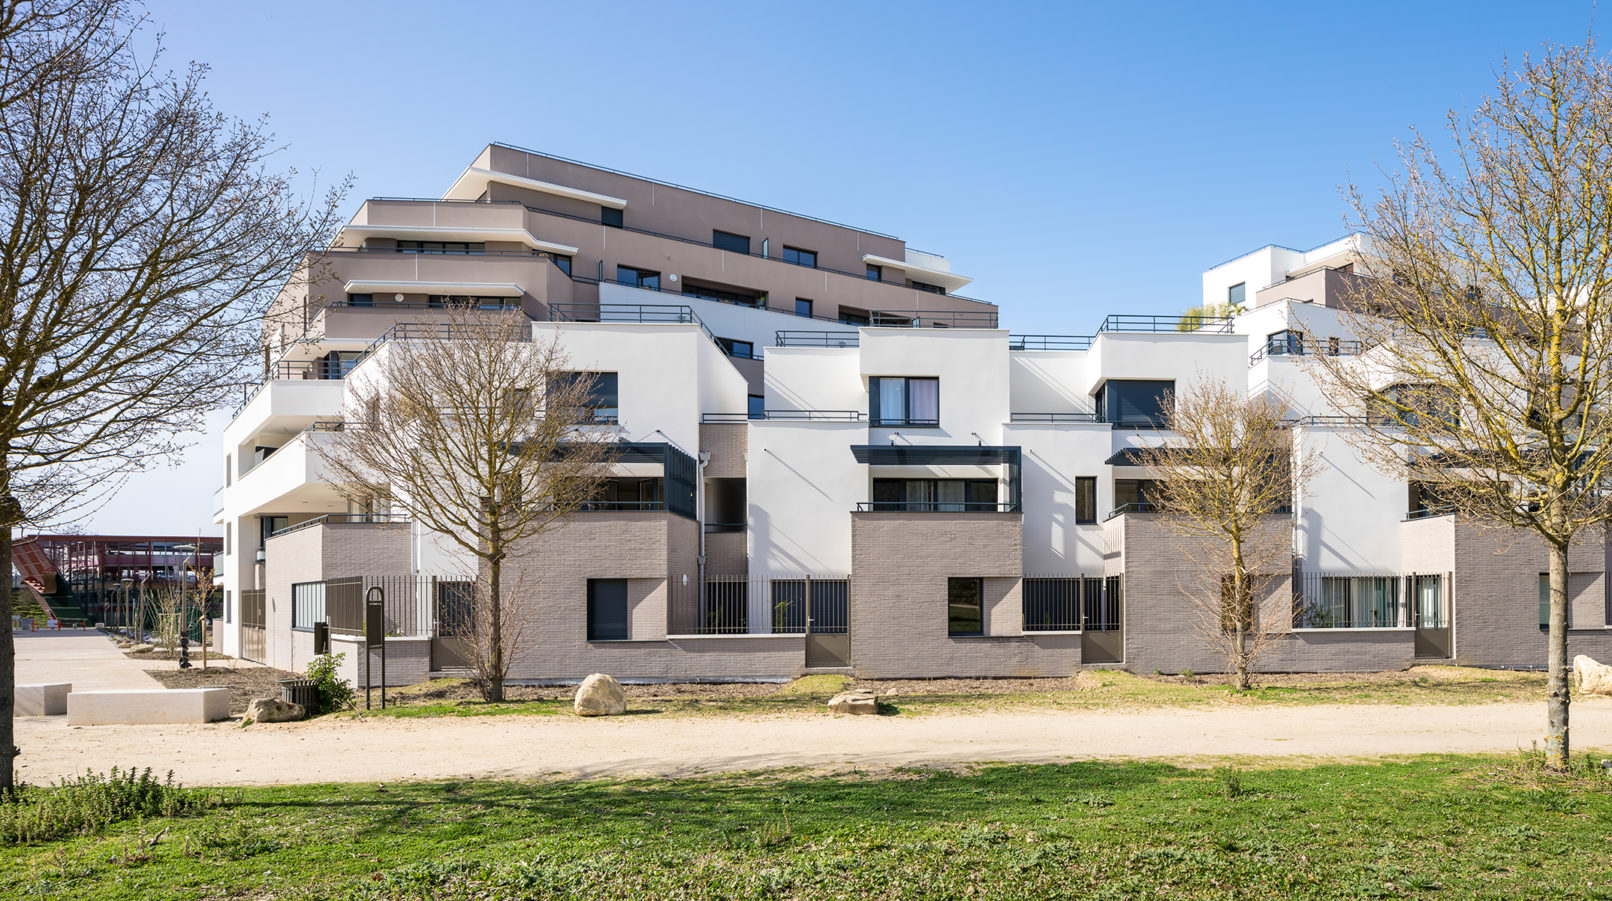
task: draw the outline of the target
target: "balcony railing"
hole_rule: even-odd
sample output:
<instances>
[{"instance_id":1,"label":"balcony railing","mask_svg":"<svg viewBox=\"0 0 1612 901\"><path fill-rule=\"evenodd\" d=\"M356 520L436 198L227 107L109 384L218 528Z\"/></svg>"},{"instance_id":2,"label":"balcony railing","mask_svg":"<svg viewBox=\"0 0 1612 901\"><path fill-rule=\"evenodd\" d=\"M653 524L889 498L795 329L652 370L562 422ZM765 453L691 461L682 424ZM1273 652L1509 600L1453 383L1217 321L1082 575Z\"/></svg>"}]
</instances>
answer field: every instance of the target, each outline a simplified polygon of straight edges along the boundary
<instances>
[{"instance_id":1,"label":"balcony railing","mask_svg":"<svg viewBox=\"0 0 1612 901\"><path fill-rule=\"evenodd\" d=\"M662 324L696 324L704 334L720 347L720 343L691 307L684 304L557 303L549 305L549 317L550 321L589 322L616 322Z\"/></svg>"},{"instance_id":2,"label":"balcony railing","mask_svg":"<svg viewBox=\"0 0 1612 901\"><path fill-rule=\"evenodd\" d=\"M743 522L708 522L704 524L704 531L709 534L732 533L737 533L744 532L747 527L747 523Z\"/></svg>"},{"instance_id":3,"label":"balcony railing","mask_svg":"<svg viewBox=\"0 0 1612 901\"><path fill-rule=\"evenodd\" d=\"M1456 508L1452 505L1437 505L1409 511L1401 521L1413 521L1423 519L1440 517L1453 514L1457 512Z\"/></svg>"},{"instance_id":4,"label":"balcony railing","mask_svg":"<svg viewBox=\"0 0 1612 901\"><path fill-rule=\"evenodd\" d=\"M377 524L402 524L410 522L405 514L375 513L352 513L336 514L332 513L320 516L276 531L270 534L271 538L292 533L316 526L323 525Z\"/></svg>"},{"instance_id":5,"label":"balcony railing","mask_svg":"<svg viewBox=\"0 0 1612 901\"><path fill-rule=\"evenodd\" d=\"M702 583L672 584L668 593L668 632L677 635L726 635L842 634L848 631L849 578L842 576L735 576L707 575Z\"/></svg>"},{"instance_id":6,"label":"balcony railing","mask_svg":"<svg viewBox=\"0 0 1612 901\"><path fill-rule=\"evenodd\" d=\"M859 347L859 333L855 331L821 331L799 330L780 330L775 332L775 346L784 347L792 346L801 347Z\"/></svg>"},{"instance_id":7,"label":"balcony railing","mask_svg":"<svg viewBox=\"0 0 1612 901\"><path fill-rule=\"evenodd\" d=\"M1233 334L1233 317L1180 315L1112 314L1107 316L1098 330L1099 333L1174 333Z\"/></svg>"},{"instance_id":8,"label":"balcony railing","mask_svg":"<svg viewBox=\"0 0 1612 901\"><path fill-rule=\"evenodd\" d=\"M1081 351L1090 349L1095 336L1061 335L1009 335L1009 349L1020 351Z\"/></svg>"},{"instance_id":9,"label":"balcony railing","mask_svg":"<svg viewBox=\"0 0 1612 901\"><path fill-rule=\"evenodd\" d=\"M1104 521L1110 520L1129 513L1153 513L1160 512L1158 505L1150 502L1130 502L1116 507L1105 517Z\"/></svg>"},{"instance_id":10,"label":"balcony railing","mask_svg":"<svg viewBox=\"0 0 1612 901\"><path fill-rule=\"evenodd\" d=\"M1362 344L1359 340L1333 338L1321 339L1293 334L1269 337L1265 345L1250 355L1249 365L1252 366L1270 357L1311 356L1351 356L1361 354Z\"/></svg>"},{"instance_id":11,"label":"balcony railing","mask_svg":"<svg viewBox=\"0 0 1612 901\"><path fill-rule=\"evenodd\" d=\"M736 423L754 420L858 422L864 420L864 414L859 411L839 410L768 410L758 414L744 413L703 413L701 421L707 423Z\"/></svg>"},{"instance_id":12,"label":"balcony railing","mask_svg":"<svg viewBox=\"0 0 1612 901\"><path fill-rule=\"evenodd\" d=\"M895 310L875 310L870 313L870 325L877 327L948 328L976 328L993 329L997 327L997 314L993 311Z\"/></svg>"},{"instance_id":13,"label":"balcony railing","mask_svg":"<svg viewBox=\"0 0 1612 901\"><path fill-rule=\"evenodd\" d=\"M647 511L663 511L667 509L666 502L662 500L594 500L585 502L578 507L579 512Z\"/></svg>"},{"instance_id":14,"label":"balcony railing","mask_svg":"<svg viewBox=\"0 0 1612 901\"><path fill-rule=\"evenodd\" d=\"M964 512L987 512L1020 513L1022 509L1016 504L1000 502L932 502L909 501L866 501L857 503L856 512L906 512L929 513Z\"/></svg>"},{"instance_id":15,"label":"balcony railing","mask_svg":"<svg viewBox=\"0 0 1612 901\"><path fill-rule=\"evenodd\" d=\"M1010 414L1010 421L1021 423L1097 423L1101 421L1095 412L1054 412L1048 413L1016 412Z\"/></svg>"}]
</instances>

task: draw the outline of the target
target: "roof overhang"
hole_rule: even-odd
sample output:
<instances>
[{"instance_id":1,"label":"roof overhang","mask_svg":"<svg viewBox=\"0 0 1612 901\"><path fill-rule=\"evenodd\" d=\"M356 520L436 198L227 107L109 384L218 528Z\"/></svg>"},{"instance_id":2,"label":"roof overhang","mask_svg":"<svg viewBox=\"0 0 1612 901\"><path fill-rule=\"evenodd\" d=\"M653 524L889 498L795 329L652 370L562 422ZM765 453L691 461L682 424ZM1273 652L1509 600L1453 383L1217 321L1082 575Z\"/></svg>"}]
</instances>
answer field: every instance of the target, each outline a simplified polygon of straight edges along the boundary
<instances>
[{"instance_id":1,"label":"roof overhang","mask_svg":"<svg viewBox=\"0 0 1612 901\"><path fill-rule=\"evenodd\" d=\"M478 167L468 167L443 194L443 200L476 200L491 182L539 192L616 209L625 209L628 201L619 198Z\"/></svg>"},{"instance_id":2,"label":"roof overhang","mask_svg":"<svg viewBox=\"0 0 1612 901\"><path fill-rule=\"evenodd\" d=\"M439 282L399 282L372 280L355 280L345 283L344 291L350 294L383 294L388 293L512 297L520 297L525 293L521 286L509 283Z\"/></svg>"},{"instance_id":3,"label":"roof overhang","mask_svg":"<svg viewBox=\"0 0 1612 901\"><path fill-rule=\"evenodd\" d=\"M946 270L923 266L904 261L865 253L862 258L864 263L904 271L911 279L941 286L951 293L971 283L971 278L958 275Z\"/></svg>"},{"instance_id":4,"label":"roof overhang","mask_svg":"<svg viewBox=\"0 0 1612 901\"><path fill-rule=\"evenodd\" d=\"M533 250L569 256L574 256L578 251L577 247L539 240L524 228L499 228L455 226L364 225L350 224L342 228L337 240L338 246L344 236L352 236L362 240L372 237L471 242L518 242Z\"/></svg>"},{"instance_id":5,"label":"roof overhang","mask_svg":"<svg viewBox=\"0 0 1612 901\"><path fill-rule=\"evenodd\" d=\"M907 465L974 465L1017 464L1021 458L1021 448L1017 446L935 445L852 445L851 450L857 462L872 465L902 466Z\"/></svg>"}]
</instances>

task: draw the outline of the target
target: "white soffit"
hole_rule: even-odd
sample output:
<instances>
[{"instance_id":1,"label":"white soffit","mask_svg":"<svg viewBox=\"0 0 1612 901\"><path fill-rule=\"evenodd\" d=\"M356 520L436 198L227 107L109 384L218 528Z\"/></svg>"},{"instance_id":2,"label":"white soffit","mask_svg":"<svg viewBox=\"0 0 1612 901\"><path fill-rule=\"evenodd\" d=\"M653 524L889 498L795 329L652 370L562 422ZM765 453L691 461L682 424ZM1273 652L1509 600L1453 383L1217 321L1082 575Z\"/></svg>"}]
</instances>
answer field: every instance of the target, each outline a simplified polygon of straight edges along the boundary
<instances>
[{"instance_id":1,"label":"white soffit","mask_svg":"<svg viewBox=\"0 0 1612 901\"><path fill-rule=\"evenodd\" d=\"M343 227L337 241L340 246L343 237L351 236L360 240L371 237L407 239L474 242L502 241L518 242L534 250L570 256L579 252L577 247L539 240L524 228L495 228L460 226L347 225Z\"/></svg>"},{"instance_id":2,"label":"white soffit","mask_svg":"<svg viewBox=\"0 0 1612 901\"><path fill-rule=\"evenodd\" d=\"M508 283L436 282L397 282L373 280L354 280L346 283L343 290L350 294L385 294L390 293L514 297L522 296L524 292L520 285ZM376 309L384 309L383 305Z\"/></svg>"},{"instance_id":3,"label":"white soffit","mask_svg":"<svg viewBox=\"0 0 1612 901\"><path fill-rule=\"evenodd\" d=\"M911 279L945 287L949 293L965 286L971 282L971 278L954 274L948 271L919 266L902 260L893 259L867 253L861 258L865 263L906 272Z\"/></svg>"},{"instance_id":4,"label":"white soffit","mask_svg":"<svg viewBox=\"0 0 1612 901\"><path fill-rule=\"evenodd\" d=\"M625 209L628 203L623 199L556 184L476 167L469 167L443 195L442 200L475 200L484 192L489 183L497 183L585 202L616 209Z\"/></svg>"}]
</instances>

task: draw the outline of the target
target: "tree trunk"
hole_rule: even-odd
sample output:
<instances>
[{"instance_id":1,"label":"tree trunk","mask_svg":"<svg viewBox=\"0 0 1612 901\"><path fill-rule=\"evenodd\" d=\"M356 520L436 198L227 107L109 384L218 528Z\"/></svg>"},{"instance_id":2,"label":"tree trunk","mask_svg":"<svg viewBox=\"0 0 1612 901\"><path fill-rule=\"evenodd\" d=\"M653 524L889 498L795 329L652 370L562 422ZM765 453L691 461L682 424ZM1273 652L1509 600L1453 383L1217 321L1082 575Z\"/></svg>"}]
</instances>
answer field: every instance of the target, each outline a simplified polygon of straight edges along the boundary
<instances>
[{"instance_id":1,"label":"tree trunk","mask_svg":"<svg viewBox=\"0 0 1612 901\"><path fill-rule=\"evenodd\" d=\"M488 620L489 624L486 683L486 700L501 703L504 699L504 652L502 630L501 587L501 561L497 554L497 549L492 549L495 553L489 562L488 601L490 606Z\"/></svg>"},{"instance_id":2,"label":"tree trunk","mask_svg":"<svg viewBox=\"0 0 1612 901\"><path fill-rule=\"evenodd\" d=\"M1548 727L1546 744L1547 764L1553 770L1565 770L1570 759L1569 721L1570 691L1568 677L1567 637L1568 573L1568 546L1552 543L1549 549L1549 608L1547 697Z\"/></svg>"},{"instance_id":3,"label":"tree trunk","mask_svg":"<svg viewBox=\"0 0 1612 901\"><path fill-rule=\"evenodd\" d=\"M1234 559L1232 595L1235 629L1234 665L1236 680L1236 687L1239 691L1251 689L1248 643L1249 639L1248 632L1252 619L1247 589L1248 577L1244 569L1241 547L1234 548Z\"/></svg>"},{"instance_id":4,"label":"tree trunk","mask_svg":"<svg viewBox=\"0 0 1612 901\"><path fill-rule=\"evenodd\" d=\"M12 530L11 521L15 518L16 502L8 493L0 493L0 574L4 575L5 585L0 591L0 645L0 797L7 795L15 788L14 778L15 760L19 752L14 743L15 685L15 648L11 622L14 595L11 583L12 565ZM4 478L5 457L0 456L0 478Z\"/></svg>"}]
</instances>

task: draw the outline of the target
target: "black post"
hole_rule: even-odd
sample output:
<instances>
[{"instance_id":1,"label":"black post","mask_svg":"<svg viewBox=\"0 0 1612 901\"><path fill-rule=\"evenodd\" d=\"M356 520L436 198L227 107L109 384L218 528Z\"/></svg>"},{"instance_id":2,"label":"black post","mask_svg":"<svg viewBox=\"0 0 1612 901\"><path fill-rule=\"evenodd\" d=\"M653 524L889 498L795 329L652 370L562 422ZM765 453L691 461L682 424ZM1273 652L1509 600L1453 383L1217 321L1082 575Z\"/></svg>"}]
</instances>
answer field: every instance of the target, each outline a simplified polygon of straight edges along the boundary
<instances>
[{"instance_id":1,"label":"black post","mask_svg":"<svg viewBox=\"0 0 1612 901\"><path fill-rule=\"evenodd\" d=\"M372 660L371 650L378 645L380 649L381 665L381 706L384 710L386 705L385 688L385 662L386 650L384 642L384 590L379 586L371 586L366 593L365 616L366 709L370 708L370 688L373 681L368 670Z\"/></svg>"}]
</instances>

